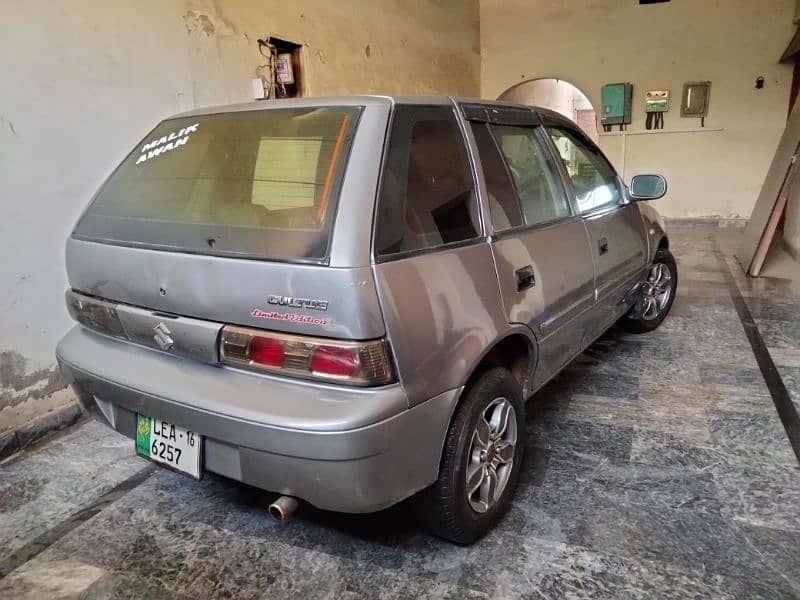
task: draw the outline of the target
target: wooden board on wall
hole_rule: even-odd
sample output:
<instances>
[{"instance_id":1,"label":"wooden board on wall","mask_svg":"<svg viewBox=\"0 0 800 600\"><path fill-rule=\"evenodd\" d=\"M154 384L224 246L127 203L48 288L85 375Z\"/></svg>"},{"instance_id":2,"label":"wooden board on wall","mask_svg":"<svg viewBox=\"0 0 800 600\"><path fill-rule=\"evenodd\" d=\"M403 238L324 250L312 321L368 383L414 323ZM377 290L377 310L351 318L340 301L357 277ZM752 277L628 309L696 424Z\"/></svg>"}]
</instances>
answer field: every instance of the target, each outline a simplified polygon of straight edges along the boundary
<instances>
[{"instance_id":1,"label":"wooden board on wall","mask_svg":"<svg viewBox=\"0 0 800 600\"><path fill-rule=\"evenodd\" d=\"M782 136L744 232L741 244L736 252L736 256L742 266L749 274L755 258L759 258L759 262L763 263L763 248L768 246L775 229L769 224L777 225L777 220L774 215L783 191L784 195L789 192L786 185L792 181L787 181L792 163L793 156L797 153L800 146L800 103L796 103L793 109ZM761 246L762 252L758 252Z\"/></svg>"}]
</instances>

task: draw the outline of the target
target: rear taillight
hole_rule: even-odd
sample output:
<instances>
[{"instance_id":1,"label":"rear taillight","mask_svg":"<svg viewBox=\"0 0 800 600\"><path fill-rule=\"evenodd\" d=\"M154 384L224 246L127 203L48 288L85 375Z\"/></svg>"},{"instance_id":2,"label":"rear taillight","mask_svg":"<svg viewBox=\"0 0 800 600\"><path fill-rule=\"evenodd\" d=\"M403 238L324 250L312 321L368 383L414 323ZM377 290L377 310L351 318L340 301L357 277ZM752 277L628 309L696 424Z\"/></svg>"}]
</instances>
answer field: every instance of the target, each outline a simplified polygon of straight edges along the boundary
<instances>
[{"instance_id":1,"label":"rear taillight","mask_svg":"<svg viewBox=\"0 0 800 600\"><path fill-rule=\"evenodd\" d=\"M83 296L68 289L65 294L67 309L71 317L79 323L96 331L117 337L125 337L125 332L114 304L94 298Z\"/></svg>"},{"instance_id":2,"label":"rear taillight","mask_svg":"<svg viewBox=\"0 0 800 600\"><path fill-rule=\"evenodd\" d=\"M394 381L394 373L386 340L358 341L342 341L298 335L278 333L229 325L223 328L220 345L220 355L223 363L248 369L291 376L363 386L383 385Z\"/></svg>"}]
</instances>

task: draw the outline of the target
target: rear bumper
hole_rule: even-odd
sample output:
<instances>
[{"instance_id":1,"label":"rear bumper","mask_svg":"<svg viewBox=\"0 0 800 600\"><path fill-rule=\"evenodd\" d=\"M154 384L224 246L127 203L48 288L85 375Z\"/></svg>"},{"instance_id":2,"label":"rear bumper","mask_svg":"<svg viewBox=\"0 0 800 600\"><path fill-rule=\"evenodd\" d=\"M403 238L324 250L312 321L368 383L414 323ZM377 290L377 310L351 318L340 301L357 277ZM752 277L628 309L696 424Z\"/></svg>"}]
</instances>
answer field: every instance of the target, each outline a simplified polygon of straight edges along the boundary
<instances>
[{"instance_id":1,"label":"rear bumper","mask_svg":"<svg viewBox=\"0 0 800 600\"><path fill-rule=\"evenodd\" d=\"M459 390L449 391L409 409L400 385L369 389L354 389L265 376L204 364L106 337L76 326L58 344L57 357L63 373L74 386L84 409L128 437L135 438L135 415L139 413L173 422L205 436L204 469L270 491L296 496L324 509L345 512L369 512L385 508L428 486L436 479L443 441Z\"/></svg>"}]
</instances>

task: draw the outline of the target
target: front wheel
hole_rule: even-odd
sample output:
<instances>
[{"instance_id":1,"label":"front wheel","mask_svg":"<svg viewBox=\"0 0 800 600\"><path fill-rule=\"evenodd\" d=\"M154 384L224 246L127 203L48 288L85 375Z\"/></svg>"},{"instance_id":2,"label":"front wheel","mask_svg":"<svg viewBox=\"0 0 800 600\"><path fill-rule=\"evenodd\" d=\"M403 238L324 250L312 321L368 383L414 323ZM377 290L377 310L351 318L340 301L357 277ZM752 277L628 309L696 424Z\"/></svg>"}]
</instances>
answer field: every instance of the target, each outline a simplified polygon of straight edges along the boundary
<instances>
[{"instance_id":1,"label":"front wheel","mask_svg":"<svg viewBox=\"0 0 800 600\"><path fill-rule=\"evenodd\" d=\"M525 440L525 409L520 385L507 368L497 367L486 371L467 390L455 413L446 437L437 481L419 496L417 505L420 521L435 535L459 544L472 543L485 534L503 515L508 508L520 476Z\"/></svg>"},{"instance_id":2,"label":"front wheel","mask_svg":"<svg viewBox=\"0 0 800 600\"><path fill-rule=\"evenodd\" d=\"M647 277L642 284L641 296L637 302L620 322L623 329L632 333L645 333L656 329L666 317L673 303L677 289L678 275L676 261L668 249L660 248L657 252L649 270Z\"/></svg>"}]
</instances>

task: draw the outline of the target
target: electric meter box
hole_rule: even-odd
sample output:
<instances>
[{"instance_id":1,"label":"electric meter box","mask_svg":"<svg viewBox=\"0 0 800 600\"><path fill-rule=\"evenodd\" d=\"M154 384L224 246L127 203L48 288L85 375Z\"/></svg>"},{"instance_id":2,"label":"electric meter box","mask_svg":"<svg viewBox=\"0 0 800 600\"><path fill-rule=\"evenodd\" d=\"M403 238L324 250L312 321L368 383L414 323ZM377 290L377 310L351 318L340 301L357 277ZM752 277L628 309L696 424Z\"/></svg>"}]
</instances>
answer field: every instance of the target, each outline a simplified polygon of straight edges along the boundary
<instances>
[{"instance_id":1,"label":"electric meter box","mask_svg":"<svg viewBox=\"0 0 800 600\"><path fill-rule=\"evenodd\" d=\"M604 85L601 90L601 125L628 124L631 122L631 113L632 91L633 87L631 83L615 83Z\"/></svg>"},{"instance_id":2,"label":"electric meter box","mask_svg":"<svg viewBox=\"0 0 800 600\"><path fill-rule=\"evenodd\" d=\"M702 118L707 117L710 92L711 81L701 81L697 82L690 82L684 83L681 105L681 117L693 117Z\"/></svg>"},{"instance_id":3,"label":"electric meter box","mask_svg":"<svg viewBox=\"0 0 800 600\"><path fill-rule=\"evenodd\" d=\"M291 54L287 53L281 53L277 55L277 63L276 68L278 81L283 84L295 84L294 73Z\"/></svg>"},{"instance_id":4,"label":"electric meter box","mask_svg":"<svg viewBox=\"0 0 800 600\"><path fill-rule=\"evenodd\" d=\"M667 112L669 108L669 90L651 90L646 92L645 99L645 109L647 113Z\"/></svg>"}]
</instances>

